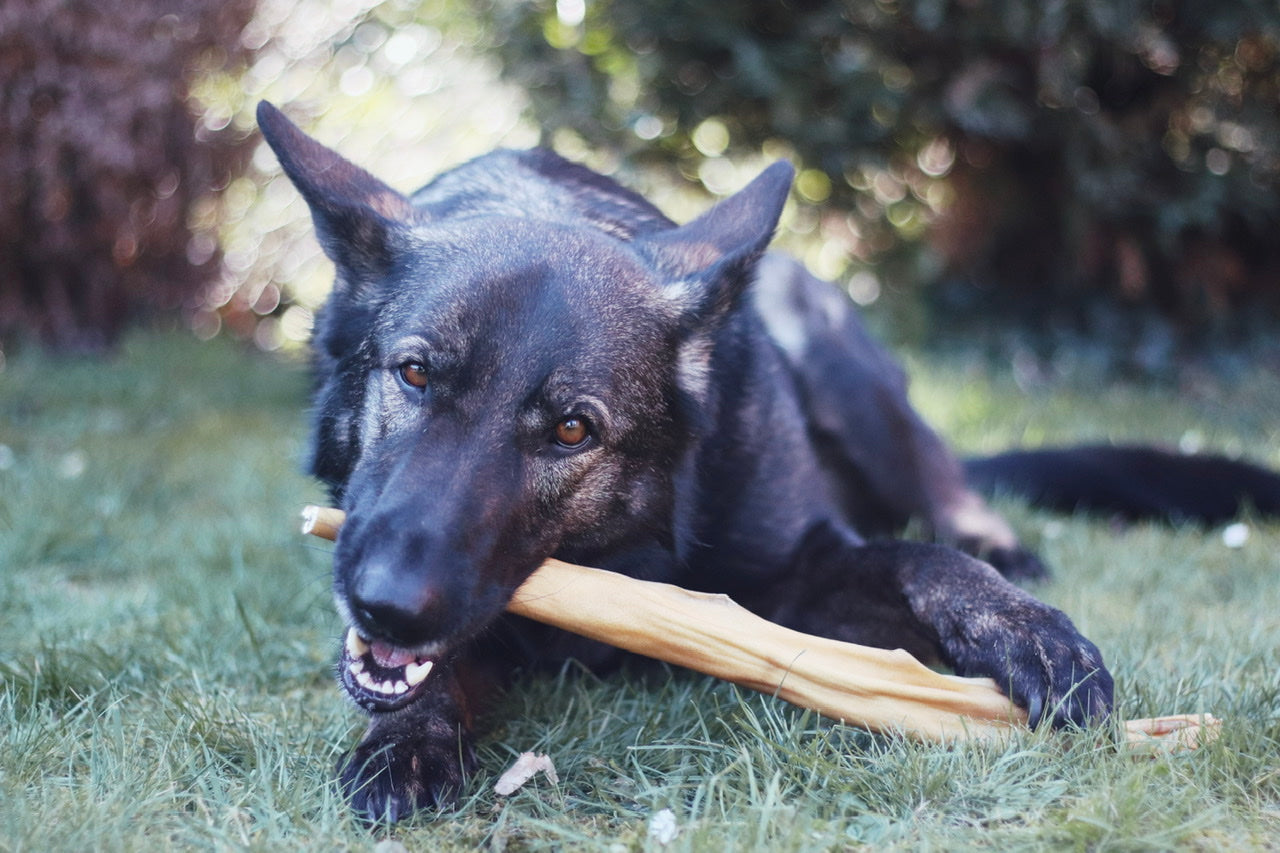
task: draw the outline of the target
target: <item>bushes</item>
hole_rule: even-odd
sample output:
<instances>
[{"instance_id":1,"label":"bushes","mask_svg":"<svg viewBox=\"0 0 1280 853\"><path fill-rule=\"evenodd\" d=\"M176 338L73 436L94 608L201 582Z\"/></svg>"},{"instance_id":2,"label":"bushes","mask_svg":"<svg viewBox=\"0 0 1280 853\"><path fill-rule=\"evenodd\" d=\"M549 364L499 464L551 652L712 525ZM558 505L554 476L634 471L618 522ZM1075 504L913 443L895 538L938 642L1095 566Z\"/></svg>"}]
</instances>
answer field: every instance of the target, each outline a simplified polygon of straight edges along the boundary
<instances>
[{"instance_id":1,"label":"bushes","mask_svg":"<svg viewBox=\"0 0 1280 853\"><path fill-rule=\"evenodd\" d=\"M470 0L475 17L449 3L406 1L343 7L347 39L368 15L369 33L417 19L421 33L461 26L469 46L487 25L487 46L511 80L527 88L539 121L551 132L567 129L640 162L675 163L714 192L726 191L763 156L793 156L802 167L797 196L822 208L802 214L824 238L820 274L838 276L874 264L875 276L854 277L856 296L872 298L879 282L896 289L919 287L955 305L1009 308L1062 329L1087 317L1115 318L1117 304L1157 309L1191 329L1280 316L1280 144L1280 13L1273 3L1109 0L923 0L674 2L670 0ZM11 1L0 9L0 293L0 339L27 327L60 346L89 349L108 344L126 319L177 308L235 319L226 307L200 302L220 274L224 296L271 266L253 239L235 237L208 195L244 169L248 128L245 93L265 94L266 63L242 80L242 30L253 12L253 0ZM410 89L418 126L447 108L483 117L452 92L431 101L423 79L478 74L460 55L381 68L360 97L375 112ZM359 40L337 45L315 88L316 110L336 98L334 78L363 64ZM217 230L237 263L230 274L217 263ZM302 91L292 82L276 98L294 100ZM292 58L296 40L276 40ZM244 308L246 334L258 317Z\"/></svg>"},{"instance_id":2,"label":"bushes","mask_svg":"<svg viewBox=\"0 0 1280 853\"><path fill-rule=\"evenodd\" d=\"M1210 326L1238 309L1280 305L1280 21L1275 4L1237 0L1219 2L1108 0L896 0L691 3L668 0L603 0L524 3L501 0L486 8L495 26L492 41L510 77L528 87L539 119L549 128L572 128L594 144L681 158L686 174L697 175L710 158L758 151L783 139L811 172L800 196L848 208L846 244L855 261L879 261L884 275L970 283L1045 316L1067 317L1101 294L1109 303L1155 307L1188 326ZM927 263L896 267L890 260L923 247Z\"/></svg>"},{"instance_id":3,"label":"bushes","mask_svg":"<svg viewBox=\"0 0 1280 853\"><path fill-rule=\"evenodd\" d=\"M7 0L0 10L0 168L0 338L25 330L60 348L87 352L110 345L126 321L155 312L190 308L217 269L215 237L201 231L199 202L241 169L247 152L242 140L196 117L188 105L187 81L235 67L243 54L239 35L253 9L249 0Z\"/></svg>"}]
</instances>

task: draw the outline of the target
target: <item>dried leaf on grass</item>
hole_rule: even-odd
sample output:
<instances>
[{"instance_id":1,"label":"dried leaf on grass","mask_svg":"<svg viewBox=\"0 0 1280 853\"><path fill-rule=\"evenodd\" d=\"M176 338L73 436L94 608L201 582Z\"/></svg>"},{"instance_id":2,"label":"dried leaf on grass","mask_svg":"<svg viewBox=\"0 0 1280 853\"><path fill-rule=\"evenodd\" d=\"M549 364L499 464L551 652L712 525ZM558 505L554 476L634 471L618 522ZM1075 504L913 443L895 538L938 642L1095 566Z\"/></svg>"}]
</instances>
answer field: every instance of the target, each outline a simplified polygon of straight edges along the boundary
<instances>
[{"instance_id":1,"label":"dried leaf on grass","mask_svg":"<svg viewBox=\"0 0 1280 853\"><path fill-rule=\"evenodd\" d=\"M531 752L525 752L520 755L512 765L502 775L494 786L495 792L502 796L508 796L515 792L539 772L542 772L551 783L559 783L553 762L546 754L535 754Z\"/></svg>"}]
</instances>

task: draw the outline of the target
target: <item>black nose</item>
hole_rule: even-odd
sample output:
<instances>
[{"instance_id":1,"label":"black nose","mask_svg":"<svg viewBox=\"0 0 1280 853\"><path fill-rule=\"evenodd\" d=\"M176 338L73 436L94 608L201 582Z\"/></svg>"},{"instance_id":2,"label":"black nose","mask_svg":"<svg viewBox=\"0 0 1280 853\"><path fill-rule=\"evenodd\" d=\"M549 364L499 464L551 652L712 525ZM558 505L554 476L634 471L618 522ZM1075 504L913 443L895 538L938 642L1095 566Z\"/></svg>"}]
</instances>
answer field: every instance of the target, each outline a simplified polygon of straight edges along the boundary
<instances>
[{"instance_id":1,"label":"black nose","mask_svg":"<svg viewBox=\"0 0 1280 853\"><path fill-rule=\"evenodd\" d=\"M449 596L443 586L421 571L406 569L400 563L375 557L363 560L355 569L353 582L348 589L348 601L358 626L367 637L384 640L400 647L414 647L444 639L451 630L454 614L449 602Z\"/></svg>"}]
</instances>

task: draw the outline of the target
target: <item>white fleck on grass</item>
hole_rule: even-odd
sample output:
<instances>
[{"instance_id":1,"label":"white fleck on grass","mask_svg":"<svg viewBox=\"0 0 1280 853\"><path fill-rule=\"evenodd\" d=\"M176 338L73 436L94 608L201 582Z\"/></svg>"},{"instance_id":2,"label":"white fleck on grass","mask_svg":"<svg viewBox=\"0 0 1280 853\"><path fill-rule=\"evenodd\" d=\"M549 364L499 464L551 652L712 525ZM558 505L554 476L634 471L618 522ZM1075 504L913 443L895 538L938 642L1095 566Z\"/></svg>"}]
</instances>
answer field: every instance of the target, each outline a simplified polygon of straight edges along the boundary
<instances>
[{"instance_id":1,"label":"white fleck on grass","mask_svg":"<svg viewBox=\"0 0 1280 853\"><path fill-rule=\"evenodd\" d=\"M57 476L63 480L77 480L84 474L88 463L87 455L81 450L77 449L64 454L59 460L56 467Z\"/></svg>"},{"instance_id":2,"label":"white fleck on grass","mask_svg":"<svg viewBox=\"0 0 1280 853\"><path fill-rule=\"evenodd\" d=\"M679 829L675 816L672 810L668 808L664 808L653 814L648 823L648 837L662 845L670 844L677 836Z\"/></svg>"},{"instance_id":3,"label":"white fleck on grass","mask_svg":"<svg viewBox=\"0 0 1280 853\"><path fill-rule=\"evenodd\" d=\"M1250 538L1250 529L1248 525L1242 522L1238 522L1229 525L1223 529L1221 536L1222 542L1227 548L1236 549L1243 548Z\"/></svg>"}]
</instances>

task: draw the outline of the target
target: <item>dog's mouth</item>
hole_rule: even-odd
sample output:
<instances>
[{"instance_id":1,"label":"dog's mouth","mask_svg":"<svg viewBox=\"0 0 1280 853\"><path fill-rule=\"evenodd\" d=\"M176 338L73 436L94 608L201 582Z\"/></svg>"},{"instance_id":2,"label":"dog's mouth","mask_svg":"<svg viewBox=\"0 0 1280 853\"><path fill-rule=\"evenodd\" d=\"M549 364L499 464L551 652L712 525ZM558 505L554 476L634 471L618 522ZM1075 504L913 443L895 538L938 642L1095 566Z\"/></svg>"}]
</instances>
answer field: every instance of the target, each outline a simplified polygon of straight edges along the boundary
<instances>
[{"instance_id":1,"label":"dog's mouth","mask_svg":"<svg viewBox=\"0 0 1280 853\"><path fill-rule=\"evenodd\" d=\"M348 629L338 667L340 683L354 701L367 711L390 711L404 706L419 695L434 665L434 661L429 656L393 646L384 642L363 638L354 627Z\"/></svg>"}]
</instances>

